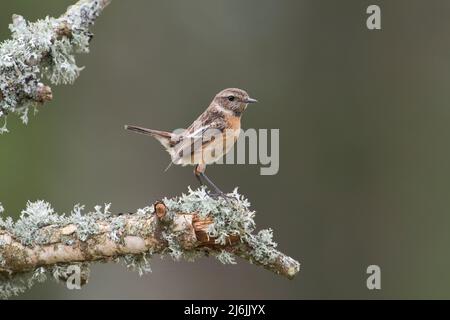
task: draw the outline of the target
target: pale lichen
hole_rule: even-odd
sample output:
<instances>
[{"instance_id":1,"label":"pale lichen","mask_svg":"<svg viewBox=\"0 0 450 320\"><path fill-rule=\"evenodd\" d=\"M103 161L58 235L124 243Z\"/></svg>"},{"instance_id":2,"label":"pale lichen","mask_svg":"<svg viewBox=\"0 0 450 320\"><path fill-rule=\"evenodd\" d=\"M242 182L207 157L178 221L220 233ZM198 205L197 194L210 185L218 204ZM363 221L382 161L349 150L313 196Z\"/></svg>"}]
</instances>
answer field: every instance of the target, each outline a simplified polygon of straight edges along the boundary
<instances>
[{"instance_id":1,"label":"pale lichen","mask_svg":"<svg viewBox=\"0 0 450 320\"><path fill-rule=\"evenodd\" d=\"M178 240L178 236L179 234L168 231L164 231L162 232L162 236L167 242L167 247L163 253L167 253L174 259L172 260L179 261L183 256L183 250L181 246L177 240Z\"/></svg>"},{"instance_id":2,"label":"pale lichen","mask_svg":"<svg viewBox=\"0 0 450 320\"><path fill-rule=\"evenodd\" d=\"M235 258L233 254L224 250L220 250L222 251L216 255L216 257L221 263L226 264L236 264Z\"/></svg>"},{"instance_id":3,"label":"pale lichen","mask_svg":"<svg viewBox=\"0 0 450 320\"><path fill-rule=\"evenodd\" d=\"M264 229L259 231L256 235L251 234L247 234L244 239L247 242L251 249L250 253L251 259L261 264L265 265L274 263L278 256L278 252L276 250L277 244L273 240L273 233L272 229Z\"/></svg>"},{"instance_id":4,"label":"pale lichen","mask_svg":"<svg viewBox=\"0 0 450 320\"><path fill-rule=\"evenodd\" d=\"M122 236L126 226L126 221L125 217L121 216L117 216L117 217L112 218L110 225L111 226L111 230L109 234L110 239L117 243L121 243L122 244L124 243L123 236Z\"/></svg>"},{"instance_id":5,"label":"pale lichen","mask_svg":"<svg viewBox=\"0 0 450 320\"><path fill-rule=\"evenodd\" d=\"M28 121L29 109L52 99L51 89L43 84L43 75L53 84L72 84L79 75L82 69L76 65L75 53L87 53L89 49L89 42L92 36L88 28L106 5L108 1L104 0L83 0L68 9L65 15L58 18L47 17L35 22L28 22L21 16L13 14L13 21L9 26L12 38L0 43L0 118L5 119L0 129L0 134L8 132L6 125L6 116L11 113L17 114L25 125Z\"/></svg>"},{"instance_id":6,"label":"pale lichen","mask_svg":"<svg viewBox=\"0 0 450 320\"><path fill-rule=\"evenodd\" d=\"M111 204L106 204L102 207L103 206L95 206L94 211L87 214L83 214L83 210L86 208L82 205L76 204L73 209L70 216L68 218L64 223L67 224L74 224L77 226L76 230L78 237L81 241L86 241L90 236L98 234L100 230L98 223L99 220L106 219L110 217L110 213L109 211Z\"/></svg>"},{"instance_id":7,"label":"pale lichen","mask_svg":"<svg viewBox=\"0 0 450 320\"><path fill-rule=\"evenodd\" d=\"M145 274L152 272L150 261L152 257L153 253L150 251L149 252L145 252L140 254L130 255L132 254L125 255L119 258L118 261L122 263L122 264L126 266L126 268L132 271L138 272L139 276L143 276Z\"/></svg>"},{"instance_id":8,"label":"pale lichen","mask_svg":"<svg viewBox=\"0 0 450 320\"><path fill-rule=\"evenodd\" d=\"M226 245L230 236L238 236L250 249L249 260L263 264L273 263L277 257L276 244L273 240L273 233L271 229L260 230L255 236L255 222L254 220L255 212L250 209L250 202L243 196L239 194L237 188L232 193L228 194L229 198L217 197L211 197L205 188L201 188L197 190L191 190L190 187L188 193L176 198L170 199L164 199L164 202L172 214L178 212L196 212L203 218L211 216L213 221L208 228L208 233L211 238L215 238L215 242L220 245ZM186 253L178 249L177 242L172 241L175 235L172 232L165 236L169 244L168 249L171 256L177 260ZM222 250L216 257L221 263L230 264L235 264L235 257L234 253Z\"/></svg>"},{"instance_id":9,"label":"pale lichen","mask_svg":"<svg viewBox=\"0 0 450 320\"><path fill-rule=\"evenodd\" d=\"M237 188L233 192L228 194L229 198L217 197L211 197L208 193L205 188L194 190L189 188L189 192L179 197L171 199L164 199L164 202L171 212L197 212L203 218L209 216L213 217L214 222L210 225L208 230L209 236L216 239L216 243L225 245L226 241L229 236L243 236L252 233L255 228L254 216L255 212L250 210L250 203L246 198L239 194Z\"/></svg>"},{"instance_id":10,"label":"pale lichen","mask_svg":"<svg viewBox=\"0 0 450 320\"><path fill-rule=\"evenodd\" d=\"M11 230L20 240L24 245L37 244L42 244L46 243L45 235L42 228L46 226L59 224L65 218L56 214L50 204L44 201L40 200L39 201L33 202L28 201L26 208L22 212L19 220L14 225L13 229Z\"/></svg>"},{"instance_id":11,"label":"pale lichen","mask_svg":"<svg viewBox=\"0 0 450 320\"><path fill-rule=\"evenodd\" d=\"M6 299L20 294L31 288L34 284L38 283L43 282L47 279L48 274L46 268L41 267L31 272L27 272L16 275L12 277L5 275L0 275L0 299Z\"/></svg>"},{"instance_id":12,"label":"pale lichen","mask_svg":"<svg viewBox=\"0 0 450 320\"><path fill-rule=\"evenodd\" d=\"M189 188L187 193L181 196L163 200L167 209L165 222L158 225L158 219L144 219L145 223L132 223L133 219L147 218L155 214L152 205L138 210L134 214L114 215L110 213L110 204L95 207L90 211L85 210L84 206L76 204L69 215L55 213L50 204L44 201L28 202L19 219L15 222L9 217L5 219L0 218L0 236L3 229L25 246L32 246L52 243L52 230L61 229L60 242L70 245L76 241L85 242L102 232L106 232L108 238L121 245L125 244L124 234L143 238L152 234L157 226L159 236L166 244L158 253L171 256L175 260L185 259L192 261L210 251L223 264L235 264L235 257L243 255L233 250L212 251L204 247L187 246L183 241L186 230L175 227L176 215L183 213L196 213L202 218L212 218L208 232L210 237L214 238L217 246L225 248L231 236L240 240L236 248L246 247L248 260L262 264L272 264L277 258L276 243L272 240L272 229L262 230L255 234L254 211L250 210L250 203L236 189L225 198L211 197L204 188L193 190ZM32 272L22 273L10 277L0 273L0 297L5 297L23 292L34 283L42 281L50 275L60 280L65 278L65 265L55 265L47 268L39 268ZM150 260L154 252L147 251L134 254L126 254L119 257L113 257L141 275L151 271ZM0 265L5 261L0 254ZM88 271L88 262L82 266ZM0 251L5 244L0 242ZM105 230L101 225L110 228Z\"/></svg>"},{"instance_id":13,"label":"pale lichen","mask_svg":"<svg viewBox=\"0 0 450 320\"><path fill-rule=\"evenodd\" d=\"M53 279L58 282L63 282L67 280L72 273L70 270L71 266L77 265L76 266L80 267L83 281L86 281L89 274L89 265L84 263L78 263L70 265L56 265L48 267L40 267L32 271L16 274L14 276L4 275L0 275L0 299L7 299L11 297L20 295L35 285L35 284L44 282L49 279Z\"/></svg>"}]
</instances>

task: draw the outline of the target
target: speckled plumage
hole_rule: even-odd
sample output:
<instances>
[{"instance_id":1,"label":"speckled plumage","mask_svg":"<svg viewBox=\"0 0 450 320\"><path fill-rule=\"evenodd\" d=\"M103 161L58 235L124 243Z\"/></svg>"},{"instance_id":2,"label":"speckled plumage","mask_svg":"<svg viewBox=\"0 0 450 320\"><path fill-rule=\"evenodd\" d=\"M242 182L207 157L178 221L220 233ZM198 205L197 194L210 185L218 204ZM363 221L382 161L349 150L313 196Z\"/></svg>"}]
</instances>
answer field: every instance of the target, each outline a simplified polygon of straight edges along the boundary
<instances>
[{"instance_id":1,"label":"speckled plumage","mask_svg":"<svg viewBox=\"0 0 450 320\"><path fill-rule=\"evenodd\" d=\"M155 137L164 146L171 156L173 164L184 165L199 165L203 168L205 166L216 161L229 151L239 136L241 125L241 117L248 104L257 101L249 97L246 91L235 88L231 88L221 91L216 95L207 109L185 130L179 134L133 126L126 126L127 129Z\"/></svg>"},{"instance_id":2,"label":"speckled plumage","mask_svg":"<svg viewBox=\"0 0 450 320\"><path fill-rule=\"evenodd\" d=\"M249 97L247 92L241 89L233 88L228 88L218 93L209 106L188 128L179 133L173 133L134 126L125 126L126 129L143 134L149 135L155 138L164 146L171 156L171 161L166 170L173 164L182 165L195 165L194 173L199 181L202 186L203 184L202 177L219 195L225 195L205 174L206 165L216 162L218 160L232 148L240 133L241 126L240 122L242 114L250 103L254 103L258 101Z\"/></svg>"}]
</instances>

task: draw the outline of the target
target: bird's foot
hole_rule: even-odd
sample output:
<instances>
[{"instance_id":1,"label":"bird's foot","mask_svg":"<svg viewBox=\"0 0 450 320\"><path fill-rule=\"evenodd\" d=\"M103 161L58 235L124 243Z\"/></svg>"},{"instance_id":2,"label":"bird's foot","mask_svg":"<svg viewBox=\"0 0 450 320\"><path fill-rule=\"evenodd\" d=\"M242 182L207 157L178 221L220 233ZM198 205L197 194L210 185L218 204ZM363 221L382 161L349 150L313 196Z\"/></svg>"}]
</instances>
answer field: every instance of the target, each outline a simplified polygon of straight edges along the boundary
<instances>
[{"instance_id":1,"label":"bird's foot","mask_svg":"<svg viewBox=\"0 0 450 320\"><path fill-rule=\"evenodd\" d=\"M207 191L208 194L211 198L216 199L222 198L227 200L231 200L234 199L234 198L226 194L220 190L217 190L213 191Z\"/></svg>"}]
</instances>

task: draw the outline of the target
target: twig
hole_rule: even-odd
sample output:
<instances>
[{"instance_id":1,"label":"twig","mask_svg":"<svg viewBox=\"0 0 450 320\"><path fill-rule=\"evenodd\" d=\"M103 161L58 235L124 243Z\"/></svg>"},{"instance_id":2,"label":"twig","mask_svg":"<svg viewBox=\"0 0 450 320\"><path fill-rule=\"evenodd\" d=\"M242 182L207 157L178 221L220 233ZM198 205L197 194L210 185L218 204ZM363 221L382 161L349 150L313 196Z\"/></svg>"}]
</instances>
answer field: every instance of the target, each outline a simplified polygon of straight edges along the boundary
<instances>
[{"instance_id":1,"label":"twig","mask_svg":"<svg viewBox=\"0 0 450 320\"><path fill-rule=\"evenodd\" d=\"M7 40L0 44L0 118L5 118L7 114L12 113L18 114L24 123L28 123L28 111L30 107L35 107L53 99L51 88L42 82L41 75L44 74L52 84L73 83L82 69L77 66L74 55L76 53L85 53L89 51L89 43L92 37L89 28L105 7L109 4L111 0L80 0L74 5L68 8L65 14L58 18L47 18L31 23L27 22L22 16L14 15L10 27L12 34L12 40ZM0 133L7 132L6 125L0 129Z\"/></svg>"}]
</instances>

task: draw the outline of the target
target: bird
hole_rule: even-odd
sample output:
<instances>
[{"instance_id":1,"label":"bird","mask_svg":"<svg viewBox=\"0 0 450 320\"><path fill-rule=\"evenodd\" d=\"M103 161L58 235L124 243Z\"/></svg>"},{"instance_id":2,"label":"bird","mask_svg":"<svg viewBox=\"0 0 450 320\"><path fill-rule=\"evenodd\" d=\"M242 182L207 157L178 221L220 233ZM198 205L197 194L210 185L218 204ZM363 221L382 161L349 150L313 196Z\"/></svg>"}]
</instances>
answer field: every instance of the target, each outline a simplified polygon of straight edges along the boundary
<instances>
[{"instance_id":1,"label":"bird","mask_svg":"<svg viewBox=\"0 0 450 320\"><path fill-rule=\"evenodd\" d=\"M248 105L259 101L250 97L248 93L244 90L236 88L228 88L221 91L215 96L210 104L206 109L187 129L177 130L172 132L150 129L133 125L125 125L125 129L141 134L150 136L158 140L170 155L171 161L166 170L173 164L185 166L190 165L194 165L194 174L201 186L207 184L215 191L214 195L227 196L212 181L205 173L206 166L215 162L231 150L238 138L241 130L241 119L243 112L247 109Z\"/></svg>"}]
</instances>

